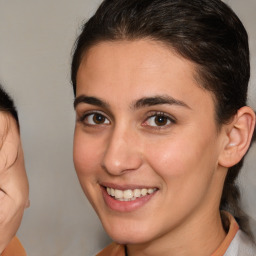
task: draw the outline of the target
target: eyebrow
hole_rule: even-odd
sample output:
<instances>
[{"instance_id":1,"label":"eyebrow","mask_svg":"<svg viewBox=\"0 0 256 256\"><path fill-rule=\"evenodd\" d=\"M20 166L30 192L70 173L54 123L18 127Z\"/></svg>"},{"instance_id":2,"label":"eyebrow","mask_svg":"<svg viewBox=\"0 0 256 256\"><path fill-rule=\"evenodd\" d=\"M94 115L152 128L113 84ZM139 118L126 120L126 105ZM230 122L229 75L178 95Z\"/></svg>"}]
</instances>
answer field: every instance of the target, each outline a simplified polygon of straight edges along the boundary
<instances>
[{"instance_id":1,"label":"eyebrow","mask_svg":"<svg viewBox=\"0 0 256 256\"><path fill-rule=\"evenodd\" d=\"M148 106L152 106L164 104L174 105L184 107L191 109L185 102L176 99L168 95L155 95L157 96L149 97L144 97L138 100L137 100L133 102L135 103L131 104L131 109L137 109L142 108ZM74 108L76 108L78 104L83 103L105 108L110 109L110 104L99 98L93 97L92 96L80 95L74 101Z\"/></svg>"},{"instance_id":2,"label":"eyebrow","mask_svg":"<svg viewBox=\"0 0 256 256\"><path fill-rule=\"evenodd\" d=\"M83 103L84 103L97 106L100 107L106 108L110 108L110 105L104 101L98 98L94 97L86 96L87 95L82 95L75 98L74 103L74 108L76 108L78 104Z\"/></svg>"},{"instance_id":3,"label":"eyebrow","mask_svg":"<svg viewBox=\"0 0 256 256\"><path fill-rule=\"evenodd\" d=\"M178 100L168 95L156 95L158 96L150 97L145 97L135 101L132 107L135 109L141 108L147 106L152 106L164 104L174 105L184 107L191 109L185 102Z\"/></svg>"}]
</instances>

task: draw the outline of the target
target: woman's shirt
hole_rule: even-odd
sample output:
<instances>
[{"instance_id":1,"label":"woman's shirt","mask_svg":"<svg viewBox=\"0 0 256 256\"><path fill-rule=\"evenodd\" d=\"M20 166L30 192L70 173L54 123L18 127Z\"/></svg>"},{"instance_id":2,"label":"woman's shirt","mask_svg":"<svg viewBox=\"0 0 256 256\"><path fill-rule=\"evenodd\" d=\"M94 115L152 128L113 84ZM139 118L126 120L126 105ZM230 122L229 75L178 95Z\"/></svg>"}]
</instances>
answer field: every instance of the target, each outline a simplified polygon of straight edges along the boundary
<instances>
[{"instance_id":1,"label":"woman's shirt","mask_svg":"<svg viewBox=\"0 0 256 256\"><path fill-rule=\"evenodd\" d=\"M20 242L17 237L14 237L3 252L2 252L1 256L25 256L27 255L25 251L25 250Z\"/></svg>"}]
</instances>

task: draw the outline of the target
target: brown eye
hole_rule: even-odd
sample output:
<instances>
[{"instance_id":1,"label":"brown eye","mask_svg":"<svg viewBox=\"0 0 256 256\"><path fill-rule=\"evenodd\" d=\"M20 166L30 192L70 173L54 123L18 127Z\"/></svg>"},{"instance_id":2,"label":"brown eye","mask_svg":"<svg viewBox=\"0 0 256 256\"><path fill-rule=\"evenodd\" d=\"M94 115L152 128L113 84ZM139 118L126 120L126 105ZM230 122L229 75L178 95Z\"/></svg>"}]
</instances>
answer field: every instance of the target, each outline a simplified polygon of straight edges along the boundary
<instances>
[{"instance_id":1,"label":"brown eye","mask_svg":"<svg viewBox=\"0 0 256 256\"><path fill-rule=\"evenodd\" d=\"M106 119L103 115L99 114L94 114L93 117L93 122L96 124L103 124L104 123Z\"/></svg>"},{"instance_id":2,"label":"brown eye","mask_svg":"<svg viewBox=\"0 0 256 256\"><path fill-rule=\"evenodd\" d=\"M95 125L110 124L110 121L103 115L99 113L93 113L89 114L85 117L83 122L89 125Z\"/></svg>"},{"instance_id":3,"label":"brown eye","mask_svg":"<svg viewBox=\"0 0 256 256\"><path fill-rule=\"evenodd\" d=\"M168 120L168 118L164 116L156 116L154 119L155 124L158 126L163 126L167 124Z\"/></svg>"},{"instance_id":4,"label":"brown eye","mask_svg":"<svg viewBox=\"0 0 256 256\"><path fill-rule=\"evenodd\" d=\"M166 126L173 122L173 121L170 117L166 116L163 114L156 114L150 117L146 120L145 124L149 126L156 127Z\"/></svg>"}]
</instances>

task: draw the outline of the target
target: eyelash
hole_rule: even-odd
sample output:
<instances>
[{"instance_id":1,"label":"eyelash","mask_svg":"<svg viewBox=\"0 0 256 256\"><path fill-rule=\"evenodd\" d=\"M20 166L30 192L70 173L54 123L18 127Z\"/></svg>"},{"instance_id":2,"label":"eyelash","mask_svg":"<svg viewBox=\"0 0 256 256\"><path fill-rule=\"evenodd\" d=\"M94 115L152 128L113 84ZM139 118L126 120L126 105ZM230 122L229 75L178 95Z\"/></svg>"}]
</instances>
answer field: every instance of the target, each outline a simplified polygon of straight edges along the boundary
<instances>
[{"instance_id":1,"label":"eyelash","mask_svg":"<svg viewBox=\"0 0 256 256\"><path fill-rule=\"evenodd\" d=\"M153 111L155 112L150 112L148 113L146 118L144 122L143 120L142 126L147 126L151 128L152 129L162 129L170 126L171 125L176 123L176 120L171 116L163 112ZM106 115L102 113L97 111L93 111L93 112L86 113L82 115L82 116L78 118L78 121L82 123L86 126L92 126L107 125L111 124L111 122L107 116L106 118ZM158 125L155 123L157 125L150 125L146 123L152 118L156 118L152 121L155 122L157 117L162 118L164 122L168 122L167 123L163 123L163 125ZM95 121L94 119L94 124L91 124L87 121L85 120L91 117L92 118L96 117L97 114L99 118L103 118L103 123L95 123ZM107 121L107 123L104 122ZM100 122L102 121L101 119Z\"/></svg>"},{"instance_id":2,"label":"eyelash","mask_svg":"<svg viewBox=\"0 0 256 256\"><path fill-rule=\"evenodd\" d=\"M107 125L108 125L112 122L110 122L108 117L107 117L103 114L102 113L97 111L93 111L93 112L86 113L82 115L82 116L78 118L78 121L82 123L86 126L92 126L105 125L107 124L101 123L103 124L99 123L101 124L94 123L96 124L91 124L87 121L85 120L91 117L92 118L96 116L97 114L99 118L100 117L104 119L104 123L106 119L108 121Z\"/></svg>"},{"instance_id":3,"label":"eyelash","mask_svg":"<svg viewBox=\"0 0 256 256\"><path fill-rule=\"evenodd\" d=\"M159 112L157 111L155 112L150 112L145 120L142 124L142 126L148 126L153 129L162 129L170 126L171 125L176 123L176 120L171 116L163 112ZM154 121L152 122L155 122L157 117L162 118L164 118L164 121L168 122L167 124L165 123L162 125L151 125L145 124L152 118L154 118Z\"/></svg>"}]
</instances>

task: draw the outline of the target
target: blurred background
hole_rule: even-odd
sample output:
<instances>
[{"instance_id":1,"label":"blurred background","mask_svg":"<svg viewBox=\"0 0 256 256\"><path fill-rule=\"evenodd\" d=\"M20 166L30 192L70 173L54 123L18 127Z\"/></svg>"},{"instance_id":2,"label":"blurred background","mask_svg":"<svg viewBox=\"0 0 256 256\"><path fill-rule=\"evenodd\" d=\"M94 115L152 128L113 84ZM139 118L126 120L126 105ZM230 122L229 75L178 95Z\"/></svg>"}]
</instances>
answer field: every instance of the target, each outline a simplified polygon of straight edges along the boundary
<instances>
[{"instance_id":1,"label":"blurred background","mask_svg":"<svg viewBox=\"0 0 256 256\"><path fill-rule=\"evenodd\" d=\"M21 132L24 148L27 172L30 184L30 192L31 206L26 211L18 235L30 256L71 256L93 255L111 241L104 232L98 219L81 190L73 165L72 154L72 141L75 119L73 108L73 94L70 82L70 72L71 54L74 41L77 36L84 21L92 15L101 1L97 0L21 0L0 0L0 79L9 93L13 96L18 107L21 126ZM256 24L255 20L256 0L225 0L238 15L247 29L250 38L252 73L249 94L249 105L256 109ZM242 193L242 203L250 219L255 236L256 233L256 147L255 144L247 157L239 182Z\"/></svg>"}]
</instances>

